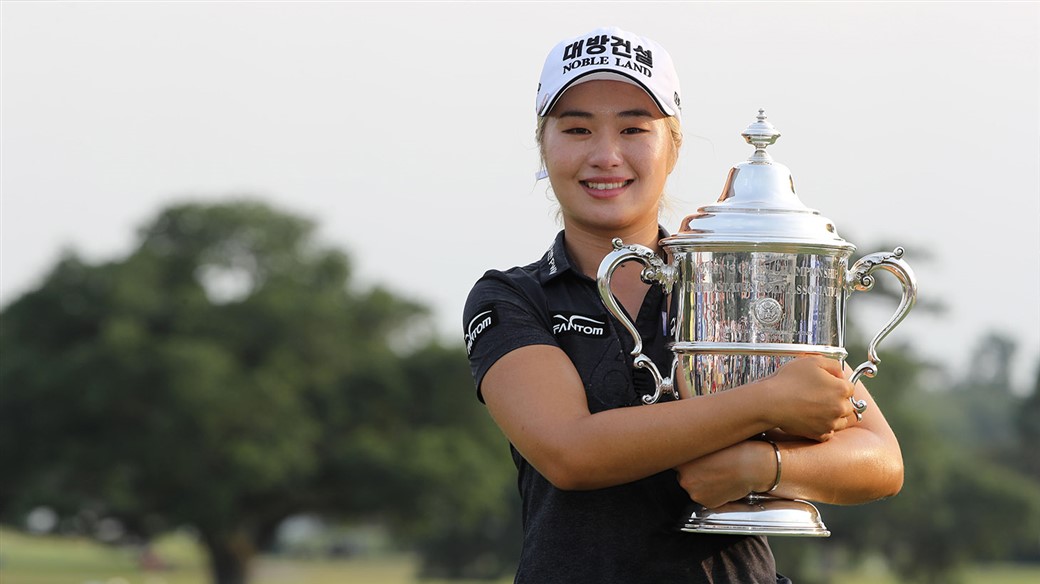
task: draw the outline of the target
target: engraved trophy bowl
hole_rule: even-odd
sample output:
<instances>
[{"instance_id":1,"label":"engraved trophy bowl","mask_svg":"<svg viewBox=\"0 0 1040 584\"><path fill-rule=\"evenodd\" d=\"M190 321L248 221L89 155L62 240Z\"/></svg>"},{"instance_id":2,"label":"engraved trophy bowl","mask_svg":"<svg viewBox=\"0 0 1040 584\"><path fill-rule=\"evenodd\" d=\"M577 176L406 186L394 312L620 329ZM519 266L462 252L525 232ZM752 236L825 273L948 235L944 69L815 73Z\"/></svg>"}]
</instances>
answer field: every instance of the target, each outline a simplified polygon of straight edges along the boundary
<instances>
[{"instance_id":1,"label":"engraved trophy bowl","mask_svg":"<svg viewBox=\"0 0 1040 584\"><path fill-rule=\"evenodd\" d=\"M643 396L644 403L653 404L666 394L680 400L715 393L763 378L798 355L819 355L845 362L844 338L847 300L853 292L871 290L876 269L893 273L902 285L902 299L895 313L868 346L868 358L851 375L850 382L877 374L877 345L904 319L916 300L917 286L912 269L902 260L903 248L870 254L849 265L855 246L840 238L833 223L799 201L789 169L773 160L765 150L781 136L760 109L756 120L741 135L756 149L750 158L731 169L719 200L684 218L678 234L660 240L668 258L667 263L646 246L626 245L618 238L598 269L598 289L605 306L634 338L634 367L648 370L655 380L655 394ZM758 493L711 510L694 503L679 527L688 532L776 535L829 536L818 511L809 501L784 499ZM633 260L643 263L642 279L674 295L675 321L670 349L674 356L667 378L642 351L642 338L609 289L611 276L618 265ZM858 419L868 404L852 399Z\"/></svg>"}]
</instances>

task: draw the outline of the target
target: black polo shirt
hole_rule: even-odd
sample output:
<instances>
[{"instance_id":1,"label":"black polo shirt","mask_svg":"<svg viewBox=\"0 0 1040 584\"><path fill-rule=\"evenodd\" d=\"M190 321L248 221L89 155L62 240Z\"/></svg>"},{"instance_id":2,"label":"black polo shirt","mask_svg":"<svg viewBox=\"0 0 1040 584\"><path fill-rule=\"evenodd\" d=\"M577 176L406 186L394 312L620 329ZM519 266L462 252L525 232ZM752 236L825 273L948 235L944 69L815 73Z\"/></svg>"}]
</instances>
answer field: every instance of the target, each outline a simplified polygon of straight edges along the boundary
<instances>
[{"instance_id":1,"label":"black polo shirt","mask_svg":"<svg viewBox=\"0 0 1040 584\"><path fill-rule=\"evenodd\" d=\"M634 482L590 491L558 490L511 446L523 503L524 544L515 582L525 584L578 583L601 584L735 583L748 584L787 581L777 577L772 554L764 537L684 533L676 529L690 500L671 469ZM561 231L550 250L536 263L506 271L490 270L475 284L467 300L464 315L465 340L478 393L485 373L500 357L520 347L539 344L559 347L569 356L583 381L591 413L622 407L644 407L639 398L654 391L650 373L633 368L630 352L634 343L621 324L608 314L598 294L596 282L573 268L564 247L564 235ZM667 347L668 299L658 286L651 287L635 321L644 341L644 352L665 372L673 359Z\"/></svg>"}]
</instances>

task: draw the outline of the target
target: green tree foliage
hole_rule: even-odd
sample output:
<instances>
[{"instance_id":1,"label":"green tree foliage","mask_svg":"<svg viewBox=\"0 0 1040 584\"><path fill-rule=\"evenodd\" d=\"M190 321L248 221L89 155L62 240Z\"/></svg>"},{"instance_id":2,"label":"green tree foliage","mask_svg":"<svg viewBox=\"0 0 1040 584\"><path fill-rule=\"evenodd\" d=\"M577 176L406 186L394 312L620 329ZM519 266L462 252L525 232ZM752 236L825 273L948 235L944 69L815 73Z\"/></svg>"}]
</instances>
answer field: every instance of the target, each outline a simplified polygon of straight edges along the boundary
<instances>
[{"instance_id":1,"label":"green tree foliage","mask_svg":"<svg viewBox=\"0 0 1040 584\"><path fill-rule=\"evenodd\" d=\"M958 447L1014 466L1018 453L1015 448L1017 437L1016 413L1021 406L1022 398L1013 391L1010 375L1014 364L1013 360L1016 350L1016 343L1006 335L990 333L977 340L966 375L950 385L950 393L938 395L931 393L918 395L916 401L918 407L929 408L935 417L944 421L937 429L945 441Z\"/></svg>"},{"instance_id":2,"label":"green tree foliage","mask_svg":"<svg viewBox=\"0 0 1040 584\"><path fill-rule=\"evenodd\" d=\"M1040 442L1040 367L1038 365L1032 389L1017 412L1015 423L1017 427L1019 440L1016 460L1020 463L1022 471L1040 484L1040 456L1037 456L1037 446Z\"/></svg>"},{"instance_id":3,"label":"green tree foliage","mask_svg":"<svg viewBox=\"0 0 1040 584\"><path fill-rule=\"evenodd\" d=\"M0 514L14 522L36 505L48 505L67 516L89 509L91 516L117 518L130 532L146 536L184 524L194 526L209 553L215 583L245 583L248 562L284 518L303 511L383 520L419 547L437 548L437 536L451 528L469 535L503 519L512 478L505 443L474 398L463 352L430 342L409 351L393 350L404 337L415 339L426 317L424 308L381 289L357 290L350 286L350 265L344 253L316 245L313 223L250 201L216 205L188 204L168 208L140 232L139 246L123 260L91 265L71 255L59 261L41 286L4 308L0 333L0 468ZM506 560L486 560L475 566L451 565L458 572L492 570Z\"/></svg>"}]
</instances>

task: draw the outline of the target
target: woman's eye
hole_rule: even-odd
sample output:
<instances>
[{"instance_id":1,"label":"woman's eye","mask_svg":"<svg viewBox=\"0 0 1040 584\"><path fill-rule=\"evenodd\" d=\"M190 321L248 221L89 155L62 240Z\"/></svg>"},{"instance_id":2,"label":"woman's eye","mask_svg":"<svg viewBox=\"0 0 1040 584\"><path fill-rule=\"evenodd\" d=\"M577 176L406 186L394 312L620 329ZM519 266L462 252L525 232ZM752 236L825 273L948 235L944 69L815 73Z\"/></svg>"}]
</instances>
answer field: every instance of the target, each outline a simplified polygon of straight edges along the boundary
<instances>
[{"instance_id":1,"label":"woman's eye","mask_svg":"<svg viewBox=\"0 0 1040 584\"><path fill-rule=\"evenodd\" d=\"M646 132L647 130L637 127L625 128L621 133L624 135L638 134Z\"/></svg>"},{"instance_id":2,"label":"woman's eye","mask_svg":"<svg viewBox=\"0 0 1040 584\"><path fill-rule=\"evenodd\" d=\"M563 133L567 134L571 134L582 135L591 133L587 128L577 127L575 128L571 128L563 130Z\"/></svg>"}]
</instances>

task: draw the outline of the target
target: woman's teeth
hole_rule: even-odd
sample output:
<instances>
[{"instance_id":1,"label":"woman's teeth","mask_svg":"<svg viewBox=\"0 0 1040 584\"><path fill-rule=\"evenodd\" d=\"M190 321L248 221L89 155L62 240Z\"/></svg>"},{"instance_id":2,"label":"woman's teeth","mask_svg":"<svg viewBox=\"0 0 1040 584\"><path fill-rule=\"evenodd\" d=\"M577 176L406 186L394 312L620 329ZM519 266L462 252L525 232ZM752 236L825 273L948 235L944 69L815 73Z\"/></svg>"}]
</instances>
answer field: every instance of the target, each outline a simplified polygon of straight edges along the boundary
<instances>
[{"instance_id":1,"label":"woman's teeth","mask_svg":"<svg viewBox=\"0 0 1040 584\"><path fill-rule=\"evenodd\" d=\"M607 190L620 188L624 186L629 181L624 181L605 183L596 183L584 181L585 186L594 190Z\"/></svg>"}]
</instances>

